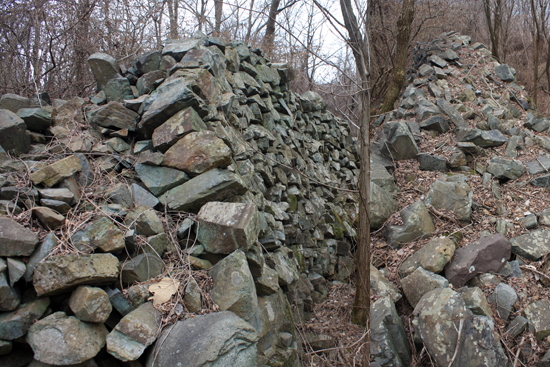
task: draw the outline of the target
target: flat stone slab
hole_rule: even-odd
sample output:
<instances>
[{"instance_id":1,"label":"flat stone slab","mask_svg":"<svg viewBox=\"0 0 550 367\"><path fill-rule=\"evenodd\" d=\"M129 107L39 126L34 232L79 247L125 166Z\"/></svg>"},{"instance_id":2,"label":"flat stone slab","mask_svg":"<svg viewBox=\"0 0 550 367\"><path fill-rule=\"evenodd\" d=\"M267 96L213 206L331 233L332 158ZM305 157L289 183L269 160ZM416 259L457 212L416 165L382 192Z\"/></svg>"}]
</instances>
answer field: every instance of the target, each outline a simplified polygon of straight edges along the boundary
<instances>
[{"instance_id":1,"label":"flat stone slab","mask_svg":"<svg viewBox=\"0 0 550 367\"><path fill-rule=\"evenodd\" d=\"M118 280L119 270L119 262L117 258L111 254L71 255L60 255L45 259L41 261L36 265L33 276L33 284L36 291L39 296L59 294L70 290L79 285L91 284L96 285L114 282Z\"/></svg>"},{"instance_id":2,"label":"flat stone slab","mask_svg":"<svg viewBox=\"0 0 550 367\"><path fill-rule=\"evenodd\" d=\"M201 208L198 214L197 219L199 223L197 239L204 247L206 251L213 253L223 253L228 254L237 249L246 251L255 243L258 238L259 229L259 219L258 212L254 204L215 202L209 202Z\"/></svg>"},{"instance_id":3,"label":"flat stone slab","mask_svg":"<svg viewBox=\"0 0 550 367\"><path fill-rule=\"evenodd\" d=\"M510 258L511 254L511 246L509 241L501 234L497 234L484 237L475 242L470 244L455 251L454 257L451 261L445 268L445 276L454 286L459 287L464 285L478 274L493 272L498 273Z\"/></svg>"},{"instance_id":4,"label":"flat stone slab","mask_svg":"<svg viewBox=\"0 0 550 367\"><path fill-rule=\"evenodd\" d=\"M122 103L115 101L111 101L92 113L90 121L92 123L106 128L117 129L126 129L129 131L136 131L136 125L139 115L135 112L125 107Z\"/></svg>"},{"instance_id":5,"label":"flat stone slab","mask_svg":"<svg viewBox=\"0 0 550 367\"><path fill-rule=\"evenodd\" d=\"M544 299L533 302L524 308L525 317L529 320L529 324L534 328L534 333L537 339L541 340L545 338L550 335L550 301Z\"/></svg>"},{"instance_id":6,"label":"flat stone slab","mask_svg":"<svg viewBox=\"0 0 550 367\"><path fill-rule=\"evenodd\" d=\"M98 248L104 252L112 252L124 249L125 245L124 237L122 231L114 224L110 218L106 217L102 217L89 225L83 230L75 233L71 238L73 245L80 251L84 253L92 253Z\"/></svg>"},{"instance_id":7,"label":"flat stone slab","mask_svg":"<svg viewBox=\"0 0 550 367\"><path fill-rule=\"evenodd\" d=\"M531 260L537 260L550 252L550 231L544 230L536 230L524 235L518 236L511 239L510 241L512 252Z\"/></svg>"},{"instance_id":8,"label":"flat stone slab","mask_svg":"<svg viewBox=\"0 0 550 367\"><path fill-rule=\"evenodd\" d=\"M64 179L70 177L75 173L82 169L82 166L78 157L73 155L58 161L30 174L30 178L34 185L44 184L45 186L50 187L60 182Z\"/></svg>"},{"instance_id":9,"label":"flat stone slab","mask_svg":"<svg viewBox=\"0 0 550 367\"><path fill-rule=\"evenodd\" d=\"M45 312L51 302L47 296L19 306L16 311L0 314L0 334L3 340L14 340L25 335L35 320L40 319Z\"/></svg>"},{"instance_id":10,"label":"flat stone slab","mask_svg":"<svg viewBox=\"0 0 550 367\"><path fill-rule=\"evenodd\" d=\"M410 274L419 267L434 273L440 273L453 256L457 247L452 240L447 237L439 237L431 240L425 245L404 261L399 268L399 273L404 277Z\"/></svg>"},{"instance_id":11,"label":"flat stone slab","mask_svg":"<svg viewBox=\"0 0 550 367\"><path fill-rule=\"evenodd\" d=\"M184 183L190 179L188 175L184 172L173 168L153 166L154 165L136 164L135 169L140 179L146 187L150 190L152 194L158 197L165 193L167 191Z\"/></svg>"},{"instance_id":12,"label":"flat stone slab","mask_svg":"<svg viewBox=\"0 0 550 367\"><path fill-rule=\"evenodd\" d=\"M119 360L124 361L133 361L137 359L142 355L146 348L154 342L158 335L161 317L161 313L153 307L152 302L147 302L125 316L122 319L107 337L106 341L107 345L107 352Z\"/></svg>"},{"instance_id":13,"label":"flat stone slab","mask_svg":"<svg viewBox=\"0 0 550 367\"><path fill-rule=\"evenodd\" d=\"M12 219L0 215L0 256L6 257L13 256L28 256L32 254L39 241L36 234Z\"/></svg>"},{"instance_id":14,"label":"flat stone slab","mask_svg":"<svg viewBox=\"0 0 550 367\"><path fill-rule=\"evenodd\" d=\"M192 107L189 107L177 113L166 121L166 122L154 130L152 137L152 142L154 147L163 151L164 151L173 145L181 138L189 133L202 131L207 129L207 126L197 113Z\"/></svg>"}]
</instances>

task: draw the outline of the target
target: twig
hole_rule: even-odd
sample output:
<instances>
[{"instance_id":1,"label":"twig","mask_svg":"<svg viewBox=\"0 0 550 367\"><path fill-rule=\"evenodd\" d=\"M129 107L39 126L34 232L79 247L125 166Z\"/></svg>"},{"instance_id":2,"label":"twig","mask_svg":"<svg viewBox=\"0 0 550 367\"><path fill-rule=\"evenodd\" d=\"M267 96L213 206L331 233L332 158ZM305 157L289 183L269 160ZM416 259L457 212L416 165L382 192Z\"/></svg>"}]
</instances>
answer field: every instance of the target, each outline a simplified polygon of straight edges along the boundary
<instances>
[{"instance_id":1,"label":"twig","mask_svg":"<svg viewBox=\"0 0 550 367\"><path fill-rule=\"evenodd\" d=\"M519 360L519 355L521 351L521 348L525 341L525 336L523 336L523 337L517 348L518 348L516 352L515 358L514 362L513 367L516 367Z\"/></svg>"},{"instance_id":2,"label":"twig","mask_svg":"<svg viewBox=\"0 0 550 367\"><path fill-rule=\"evenodd\" d=\"M526 270L532 271L533 272L550 280L550 276L547 275L535 269L535 267L531 265L521 265L520 268Z\"/></svg>"},{"instance_id":3,"label":"twig","mask_svg":"<svg viewBox=\"0 0 550 367\"><path fill-rule=\"evenodd\" d=\"M459 323L459 327L457 331L458 334L456 347L452 358L448 366L449 367L451 367L453 364L460 348L461 334L463 326L464 320L465 319L461 319ZM456 325L455 328L456 330Z\"/></svg>"}]
</instances>

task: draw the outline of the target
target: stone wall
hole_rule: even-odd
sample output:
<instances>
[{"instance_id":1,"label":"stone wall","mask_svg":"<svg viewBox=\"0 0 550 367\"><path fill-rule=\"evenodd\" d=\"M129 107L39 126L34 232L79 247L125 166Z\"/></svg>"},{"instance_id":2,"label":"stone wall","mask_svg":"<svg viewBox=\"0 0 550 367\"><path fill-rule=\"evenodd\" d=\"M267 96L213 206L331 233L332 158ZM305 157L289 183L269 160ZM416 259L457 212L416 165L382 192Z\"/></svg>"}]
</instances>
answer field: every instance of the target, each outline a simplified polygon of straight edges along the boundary
<instances>
[{"instance_id":1,"label":"stone wall","mask_svg":"<svg viewBox=\"0 0 550 367\"><path fill-rule=\"evenodd\" d=\"M92 99L50 100L43 94L40 101L7 94L0 99L1 191L0 258L0 366L83 364L87 366L103 365L110 360L139 361L150 366L201 366L214 360L221 365L298 366L300 346L292 323L309 318L314 304L326 298L328 281L346 281L354 270L350 251L355 234L356 197L353 192L358 176L357 150L347 124L329 113L323 100L313 91L298 96L288 88L292 73L286 65L271 64L260 49L251 49L241 42L226 43L216 38L203 37L169 42L163 49L137 58L127 70L109 55L96 53L88 61L97 81L98 93ZM180 297L152 306L148 286L167 274L182 281L176 284ZM222 313L208 313L206 300L194 278L183 277L177 268L184 266L197 274L206 269L213 282L210 296ZM176 321L155 345L161 318ZM386 175L378 183L394 184Z\"/></svg>"}]
</instances>

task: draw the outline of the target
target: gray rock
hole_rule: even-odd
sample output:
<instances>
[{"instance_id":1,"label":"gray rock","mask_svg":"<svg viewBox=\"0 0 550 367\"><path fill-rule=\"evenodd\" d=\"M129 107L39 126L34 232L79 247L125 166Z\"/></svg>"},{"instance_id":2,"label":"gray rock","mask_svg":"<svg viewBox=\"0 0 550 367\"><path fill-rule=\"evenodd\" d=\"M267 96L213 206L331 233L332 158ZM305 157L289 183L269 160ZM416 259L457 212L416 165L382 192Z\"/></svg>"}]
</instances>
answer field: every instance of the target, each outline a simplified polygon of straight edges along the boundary
<instances>
[{"instance_id":1,"label":"gray rock","mask_svg":"<svg viewBox=\"0 0 550 367\"><path fill-rule=\"evenodd\" d=\"M542 225L550 226L550 208L546 209L545 209L540 213L539 218L539 223Z\"/></svg>"},{"instance_id":2,"label":"gray rock","mask_svg":"<svg viewBox=\"0 0 550 367\"><path fill-rule=\"evenodd\" d=\"M530 182L531 185L539 187L543 187L545 188L550 186L550 174L546 174L548 175L543 175L532 179Z\"/></svg>"},{"instance_id":3,"label":"gray rock","mask_svg":"<svg viewBox=\"0 0 550 367\"><path fill-rule=\"evenodd\" d=\"M12 343L13 342L9 341L0 340L0 356L7 355L9 355L12 351ZM2 361L1 358L0 361ZM3 362L5 362L4 360Z\"/></svg>"},{"instance_id":4,"label":"gray rock","mask_svg":"<svg viewBox=\"0 0 550 367\"><path fill-rule=\"evenodd\" d=\"M257 346L258 336L254 328L230 311L225 311L198 316L181 321L164 331L147 360L146 367L179 366L197 367L210 365L252 367L257 366ZM185 353L192 350L201 351L200 353Z\"/></svg>"},{"instance_id":5,"label":"gray rock","mask_svg":"<svg viewBox=\"0 0 550 367\"><path fill-rule=\"evenodd\" d=\"M478 367L491 366L504 366L508 365L508 359L504 351L499 342L498 335L495 330L494 322L491 318L484 316L474 316L470 323L465 326L463 343L464 345L456 362L456 366L474 366Z\"/></svg>"},{"instance_id":6,"label":"gray rock","mask_svg":"<svg viewBox=\"0 0 550 367\"><path fill-rule=\"evenodd\" d=\"M448 48L441 54L440 55L441 58L448 61L454 61L459 60L459 58L458 54L454 51L452 49Z\"/></svg>"},{"instance_id":7,"label":"gray rock","mask_svg":"<svg viewBox=\"0 0 550 367\"><path fill-rule=\"evenodd\" d=\"M405 244L413 241L423 236L433 233L435 229L432 218L426 207L422 201L418 201L403 209L400 214L404 224L403 226L388 226L386 230L386 236L388 245L395 247L401 247Z\"/></svg>"},{"instance_id":8,"label":"gray rock","mask_svg":"<svg viewBox=\"0 0 550 367\"><path fill-rule=\"evenodd\" d=\"M385 136L380 143L380 150L382 154L395 160L402 160L415 158L418 154L419 150L414 138L410 130L406 124L400 121L398 121L391 124L384 125L384 132Z\"/></svg>"},{"instance_id":9,"label":"gray rock","mask_svg":"<svg viewBox=\"0 0 550 367\"><path fill-rule=\"evenodd\" d=\"M243 194L246 190L245 185L240 176L226 170L212 169L166 192L166 195L160 198L161 203L168 206L168 208L172 210L196 212L208 201L223 201L230 198L231 196Z\"/></svg>"},{"instance_id":10,"label":"gray rock","mask_svg":"<svg viewBox=\"0 0 550 367\"><path fill-rule=\"evenodd\" d=\"M77 318L82 321L96 323L102 323L106 321L112 311L112 307L107 294L103 289L95 287L85 286L79 286L71 295L69 302L69 306Z\"/></svg>"},{"instance_id":11,"label":"gray rock","mask_svg":"<svg viewBox=\"0 0 550 367\"><path fill-rule=\"evenodd\" d=\"M379 186L386 191L392 193L399 191L395 183L395 178L387 170L383 165L375 164L371 163L371 167L370 178L372 182Z\"/></svg>"},{"instance_id":12,"label":"gray rock","mask_svg":"<svg viewBox=\"0 0 550 367\"><path fill-rule=\"evenodd\" d=\"M152 302L148 302L126 315L121 320L106 338L107 352L119 360L126 362L137 360L143 353L147 347L153 343L156 339L160 330L161 313L153 306Z\"/></svg>"},{"instance_id":13,"label":"gray rock","mask_svg":"<svg viewBox=\"0 0 550 367\"><path fill-rule=\"evenodd\" d=\"M529 112L527 119L527 120L524 124L524 126L528 128L537 132L542 132L546 130L550 127L550 122L545 118L537 118L534 114L530 113Z\"/></svg>"},{"instance_id":14,"label":"gray rock","mask_svg":"<svg viewBox=\"0 0 550 367\"><path fill-rule=\"evenodd\" d=\"M483 148L500 146L506 143L508 140L500 131L496 130L483 131L478 129L463 129L461 132L457 133L457 140L460 142L471 142L478 146Z\"/></svg>"},{"instance_id":15,"label":"gray rock","mask_svg":"<svg viewBox=\"0 0 550 367\"><path fill-rule=\"evenodd\" d=\"M487 168L487 172L493 174L496 178L503 179L516 179L522 176L526 169L525 166L515 161L500 157L493 157L490 162Z\"/></svg>"},{"instance_id":16,"label":"gray rock","mask_svg":"<svg viewBox=\"0 0 550 367\"><path fill-rule=\"evenodd\" d=\"M54 230L58 229L65 224L65 217L59 213L50 208L46 207L36 206L32 208L32 215L37 218L40 223L45 229Z\"/></svg>"},{"instance_id":17,"label":"gray rock","mask_svg":"<svg viewBox=\"0 0 550 367\"><path fill-rule=\"evenodd\" d=\"M133 64L136 69L136 74L139 76L158 69L160 68L161 58L161 51L153 51L141 56L135 60Z\"/></svg>"},{"instance_id":18,"label":"gray rock","mask_svg":"<svg viewBox=\"0 0 550 367\"><path fill-rule=\"evenodd\" d=\"M257 279L255 279L255 284L257 293L259 296L263 296L270 295L276 293L279 289L279 277L277 272L265 264L264 264L262 269L261 276Z\"/></svg>"},{"instance_id":19,"label":"gray rock","mask_svg":"<svg viewBox=\"0 0 550 367\"><path fill-rule=\"evenodd\" d=\"M28 256L32 254L38 242L38 237L32 232L12 219L6 217L0 216L0 256L8 257L11 256Z\"/></svg>"},{"instance_id":20,"label":"gray rock","mask_svg":"<svg viewBox=\"0 0 550 367\"><path fill-rule=\"evenodd\" d=\"M276 271L279 279L279 284L283 286L287 286L291 284L296 282L299 278L299 273L296 265L296 261L289 255L292 253L288 248L282 247L274 252L266 254L266 262L270 267Z\"/></svg>"},{"instance_id":21,"label":"gray rock","mask_svg":"<svg viewBox=\"0 0 550 367\"><path fill-rule=\"evenodd\" d=\"M492 318L493 316L492 310L482 290L478 287L461 287L457 291L463 299L467 307L471 310L473 314L482 316L486 316Z\"/></svg>"},{"instance_id":22,"label":"gray rock","mask_svg":"<svg viewBox=\"0 0 550 367\"><path fill-rule=\"evenodd\" d=\"M537 160L529 162L526 163L527 170L530 175L535 175L540 173L549 172L550 170L550 159L542 156L537 155Z\"/></svg>"},{"instance_id":23,"label":"gray rock","mask_svg":"<svg viewBox=\"0 0 550 367\"><path fill-rule=\"evenodd\" d=\"M371 229L376 229L380 228L389 217L398 210L399 206L397 202L390 193L381 188L375 183L371 182L371 195L370 212L371 216L370 219L370 225Z\"/></svg>"},{"instance_id":24,"label":"gray rock","mask_svg":"<svg viewBox=\"0 0 550 367\"><path fill-rule=\"evenodd\" d=\"M134 99L136 97L133 92L130 83L128 79L123 77L115 77L107 82L103 88L107 101L115 101L122 102L126 100Z\"/></svg>"},{"instance_id":25,"label":"gray rock","mask_svg":"<svg viewBox=\"0 0 550 367\"><path fill-rule=\"evenodd\" d=\"M493 272L498 273L510 258L511 252L511 246L507 239L501 234L497 234L481 238L477 241L455 251L454 259L445 267L445 276L453 286L460 287L479 274Z\"/></svg>"},{"instance_id":26,"label":"gray rock","mask_svg":"<svg viewBox=\"0 0 550 367\"><path fill-rule=\"evenodd\" d=\"M192 107L189 107L180 111L170 118L163 124L154 130L152 137L152 140L154 147L164 152L173 145L180 139L189 133L202 131L207 129L206 125L197 113Z\"/></svg>"},{"instance_id":27,"label":"gray rock","mask_svg":"<svg viewBox=\"0 0 550 367\"><path fill-rule=\"evenodd\" d=\"M473 197L473 192L467 183L459 182L447 182L439 180L433 183L426 197L425 204L427 207L432 206L437 209L443 209L451 211L459 221L469 222Z\"/></svg>"},{"instance_id":28,"label":"gray rock","mask_svg":"<svg viewBox=\"0 0 550 367\"><path fill-rule=\"evenodd\" d=\"M441 115L435 115L426 119L419 123L419 125L421 129L430 130L436 131L440 133L444 133L450 130L449 124L448 123L446 119Z\"/></svg>"},{"instance_id":29,"label":"gray rock","mask_svg":"<svg viewBox=\"0 0 550 367\"><path fill-rule=\"evenodd\" d=\"M466 123L461 115L449 102L444 99L438 99L437 101L437 105L441 110L441 111L449 117L455 126L460 127L468 127L469 125L470 124Z\"/></svg>"},{"instance_id":30,"label":"gray rock","mask_svg":"<svg viewBox=\"0 0 550 367\"><path fill-rule=\"evenodd\" d=\"M125 248L125 243L122 231L114 224L110 218L106 217L102 217L88 225L85 229L77 232L71 237L73 245L80 251L84 253L92 253L98 248L104 252L115 252Z\"/></svg>"},{"instance_id":31,"label":"gray rock","mask_svg":"<svg viewBox=\"0 0 550 367\"><path fill-rule=\"evenodd\" d=\"M447 172L447 161L444 157L433 155L422 153L420 153L417 158L419 163L419 169L426 171L434 171Z\"/></svg>"},{"instance_id":32,"label":"gray rock","mask_svg":"<svg viewBox=\"0 0 550 367\"><path fill-rule=\"evenodd\" d=\"M135 169L140 179L143 183L151 192L154 196L159 196L171 189L180 185L189 180L189 176L185 172L170 168L164 167L159 167L142 164L136 164Z\"/></svg>"},{"instance_id":33,"label":"gray rock","mask_svg":"<svg viewBox=\"0 0 550 367\"><path fill-rule=\"evenodd\" d=\"M444 288L448 287L449 283L444 277L435 274L418 267L414 272L401 280L401 284L406 297L410 304L414 307L419 302L423 295L436 288Z\"/></svg>"},{"instance_id":34,"label":"gray rock","mask_svg":"<svg viewBox=\"0 0 550 367\"><path fill-rule=\"evenodd\" d=\"M121 272L122 281L128 284L131 284L135 282L142 282L154 278L160 274L161 274L164 267L164 264L158 256L147 253L144 253L136 256L123 264Z\"/></svg>"},{"instance_id":35,"label":"gray rock","mask_svg":"<svg viewBox=\"0 0 550 367\"><path fill-rule=\"evenodd\" d=\"M112 289L108 287L103 287L109 297L109 300L112 306L118 311L121 316L124 316L136 309L134 305L128 299L124 297L122 293L118 288ZM132 287L128 288L131 289Z\"/></svg>"},{"instance_id":36,"label":"gray rock","mask_svg":"<svg viewBox=\"0 0 550 367\"><path fill-rule=\"evenodd\" d=\"M103 194L104 198L110 202L122 205L126 208L134 208L134 203L129 188L123 183L117 183L117 184L105 190Z\"/></svg>"},{"instance_id":37,"label":"gray rock","mask_svg":"<svg viewBox=\"0 0 550 367\"><path fill-rule=\"evenodd\" d=\"M30 146L30 138L25 132L26 126L24 120L19 117L14 113L8 110L0 109L0 146L6 151L17 156L17 155L29 152Z\"/></svg>"},{"instance_id":38,"label":"gray rock","mask_svg":"<svg viewBox=\"0 0 550 367\"><path fill-rule=\"evenodd\" d=\"M545 338L550 335L550 302L546 299L541 299L531 303L523 310L526 318L529 320L529 325L533 327L535 336L539 341Z\"/></svg>"},{"instance_id":39,"label":"gray rock","mask_svg":"<svg viewBox=\"0 0 550 367\"><path fill-rule=\"evenodd\" d=\"M132 210L126 215L124 223L128 228L135 230L135 234L141 235L147 237L153 236L164 232L164 227L162 222L158 216L156 211L150 208L144 207L139 207L133 210Z\"/></svg>"},{"instance_id":40,"label":"gray rock","mask_svg":"<svg viewBox=\"0 0 550 367\"><path fill-rule=\"evenodd\" d=\"M408 366L411 361L411 353L403 323L396 310L395 305L389 297L383 297L374 302L371 308L371 321L370 321L372 337L371 354L376 362L383 366Z\"/></svg>"},{"instance_id":41,"label":"gray rock","mask_svg":"<svg viewBox=\"0 0 550 367\"><path fill-rule=\"evenodd\" d=\"M374 293L380 297L390 297L393 302L396 302L401 299L402 296L396 286L383 276L378 269L376 269L371 263L370 268L370 283L371 289Z\"/></svg>"},{"instance_id":42,"label":"gray rock","mask_svg":"<svg viewBox=\"0 0 550 367\"><path fill-rule=\"evenodd\" d=\"M0 311L11 311L15 310L19 306L21 301L21 297L18 289L10 287L6 275L3 271L0 275Z\"/></svg>"},{"instance_id":43,"label":"gray rock","mask_svg":"<svg viewBox=\"0 0 550 367\"><path fill-rule=\"evenodd\" d=\"M527 327L528 325L528 321L525 317L521 316L516 316L510 323L505 333L510 334L511 338L515 338L521 334Z\"/></svg>"},{"instance_id":44,"label":"gray rock","mask_svg":"<svg viewBox=\"0 0 550 367\"><path fill-rule=\"evenodd\" d=\"M450 261L454 254L456 247L455 243L447 237L439 237L431 240L425 245L404 261L399 268L400 275L404 277L410 274L419 267L421 267L433 273L438 273L442 271L447 263Z\"/></svg>"},{"instance_id":45,"label":"gray rock","mask_svg":"<svg viewBox=\"0 0 550 367\"><path fill-rule=\"evenodd\" d=\"M5 93L0 99L0 108L8 110L16 114L20 109L27 108L35 108L39 106L36 100L35 100L10 93Z\"/></svg>"},{"instance_id":46,"label":"gray rock","mask_svg":"<svg viewBox=\"0 0 550 367\"><path fill-rule=\"evenodd\" d=\"M182 59L185 54L194 48L205 45L205 40L201 38L190 38L192 39L172 40L168 40L166 46L163 48L162 53L163 56L167 55L172 57L178 62Z\"/></svg>"},{"instance_id":47,"label":"gray rock","mask_svg":"<svg viewBox=\"0 0 550 367\"><path fill-rule=\"evenodd\" d=\"M155 89L166 77L166 72L161 70L155 70L141 76L136 83L136 87L138 91L138 95L144 95L149 93Z\"/></svg>"},{"instance_id":48,"label":"gray rock","mask_svg":"<svg viewBox=\"0 0 550 367\"><path fill-rule=\"evenodd\" d=\"M31 282L36 265L43 259L47 257L54 248L58 246L57 237L51 232L46 235L46 236L42 242L37 246L35 251L31 255L27 263L25 272L23 276L26 282Z\"/></svg>"},{"instance_id":49,"label":"gray rock","mask_svg":"<svg viewBox=\"0 0 550 367\"><path fill-rule=\"evenodd\" d=\"M97 83L97 87L98 91L103 90L108 81L114 78L119 77L121 72L120 67L116 61L116 59L111 56L104 53L97 52L92 55L88 58L88 63L93 73Z\"/></svg>"},{"instance_id":50,"label":"gray rock","mask_svg":"<svg viewBox=\"0 0 550 367\"><path fill-rule=\"evenodd\" d=\"M522 222L523 226L527 229L534 229L538 227L538 223L537 218L535 214L531 214L526 216L522 219Z\"/></svg>"},{"instance_id":51,"label":"gray rock","mask_svg":"<svg viewBox=\"0 0 550 367\"><path fill-rule=\"evenodd\" d=\"M515 74L516 74L515 70L506 64L502 64L495 67L494 70L495 73L498 78L505 82L513 82L515 79Z\"/></svg>"},{"instance_id":52,"label":"gray rock","mask_svg":"<svg viewBox=\"0 0 550 367\"><path fill-rule=\"evenodd\" d=\"M105 340L108 332L103 324L99 324L87 323L80 321L73 316L67 317L64 312L57 312L33 324L30 328L27 336L27 340L34 352L34 358L41 362L56 365L70 365L84 362L96 356L101 349L105 344ZM55 342L51 343L54 337Z\"/></svg>"},{"instance_id":53,"label":"gray rock","mask_svg":"<svg viewBox=\"0 0 550 367\"><path fill-rule=\"evenodd\" d=\"M524 235L518 236L511 239L510 241L512 252L531 260L537 260L549 253L550 253L550 232L546 230L536 230Z\"/></svg>"},{"instance_id":54,"label":"gray rock","mask_svg":"<svg viewBox=\"0 0 550 367\"><path fill-rule=\"evenodd\" d=\"M505 153L504 153L506 157L512 158L516 158L518 154L517 152L518 148L521 148L522 142L522 140L520 136L514 135L516 136L511 136L506 146ZM529 171L529 166L527 166L527 167Z\"/></svg>"},{"instance_id":55,"label":"gray rock","mask_svg":"<svg viewBox=\"0 0 550 367\"><path fill-rule=\"evenodd\" d=\"M191 277L185 289L184 300L184 304L188 311L194 313L198 312L202 310L202 299L201 290L199 286L193 277Z\"/></svg>"},{"instance_id":56,"label":"gray rock","mask_svg":"<svg viewBox=\"0 0 550 367\"><path fill-rule=\"evenodd\" d=\"M206 251L213 253L223 253L227 254L239 249L246 251L257 241L259 230L259 219L258 212L254 204L229 203L217 202L211 201L204 205L199 212L197 216L199 227L197 239L204 247Z\"/></svg>"},{"instance_id":57,"label":"gray rock","mask_svg":"<svg viewBox=\"0 0 550 367\"><path fill-rule=\"evenodd\" d=\"M126 129L130 131L136 131L136 123L139 116L137 113L125 107L121 102L112 101L105 105L102 106L91 114L90 123L98 125L102 127L114 129Z\"/></svg>"},{"instance_id":58,"label":"gray rock","mask_svg":"<svg viewBox=\"0 0 550 367\"><path fill-rule=\"evenodd\" d=\"M50 304L50 300L47 298L41 298L31 302L20 305L15 311L1 314L0 317L0 334L3 340L15 340L25 335L30 327L36 320L41 318Z\"/></svg>"},{"instance_id":59,"label":"gray rock","mask_svg":"<svg viewBox=\"0 0 550 367\"><path fill-rule=\"evenodd\" d=\"M74 155L72 155L47 166L37 171L30 174L30 178L34 185L44 184L45 186L50 187L57 184L67 178L72 177L73 174L82 169L82 166L78 157Z\"/></svg>"},{"instance_id":60,"label":"gray rock","mask_svg":"<svg viewBox=\"0 0 550 367\"><path fill-rule=\"evenodd\" d=\"M51 125L52 111L52 107L46 108L25 108L18 110L17 114L25 123L27 129L36 132L41 133L48 129Z\"/></svg>"},{"instance_id":61,"label":"gray rock","mask_svg":"<svg viewBox=\"0 0 550 367\"><path fill-rule=\"evenodd\" d=\"M63 188L56 189L47 189L37 190L40 195L41 199L47 199L61 201L66 203L70 205L74 204L76 200L75 196L69 189Z\"/></svg>"},{"instance_id":62,"label":"gray rock","mask_svg":"<svg viewBox=\"0 0 550 367\"><path fill-rule=\"evenodd\" d=\"M132 199L136 206L151 208L155 207L159 204L159 200L152 194L147 190L135 183L130 186L130 191Z\"/></svg>"},{"instance_id":63,"label":"gray rock","mask_svg":"<svg viewBox=\"0 0 550 367\"><path fill-rule=\"evenodd\" d=\"M518 297L514 289L508 285L504 283L499 283L492 294L488 298L489 302L496 308L500 318L506 322L508 319L510 314L513 310L513 305L518 301Z\"/></svg>"},{"instance_id":64,"label":"gray rock","mask_svg":"<svg viewBox=\"0 0 550 367\"><path fill-rule=\"evenodd\" d=\"M108 283L116 281L119 275L119 263L117 258L111 254L71 255L59 255L44 259L36 265L33 276L33 284L36 291L39 296L58 294L68 291L79 285L92 284L96 285Z\"/></svg>"}]
</instances>

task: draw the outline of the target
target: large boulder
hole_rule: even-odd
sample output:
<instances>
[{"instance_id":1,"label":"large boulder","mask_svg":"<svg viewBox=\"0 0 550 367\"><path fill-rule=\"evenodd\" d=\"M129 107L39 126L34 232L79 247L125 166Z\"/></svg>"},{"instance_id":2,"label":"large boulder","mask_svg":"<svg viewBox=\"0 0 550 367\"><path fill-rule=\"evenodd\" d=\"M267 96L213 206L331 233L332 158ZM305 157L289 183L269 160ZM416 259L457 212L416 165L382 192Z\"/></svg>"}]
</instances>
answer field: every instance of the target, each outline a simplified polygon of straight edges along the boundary
<instances>
[{"instance_id":1,"label":"large boulder","mask_svg":"<svg viewBox=\"0 0 550 367\"><path fill-rule=\"evenodd\" d=\"M227 254L239 249L246 251L257 241L259 230L259 217L255 204L213 202L209 202L201 208L198 214L197 219L199 223L199 228L197 239L205 248L206 251L213 253L223 253Z\"/></svg>"},{"instance_id":2,"label":"large boulder","mask_svg":"<svg viewBox=\"0 0 550 367\"><path fill-rule=\"evenodd\" d=\"M93 54L88 58L88 62L96 80L97 84L97 88L99 91L103 90L108 81L116 77L120 77L121 72L120 67L117 62L115 58L105 53L98 52Z\"/></svg>"},{"instance_id":3,"label":"large boulder","mask_svg":"<svg viewBox=\"0 0 550 367\"><path fill-rule=\"evenodd\" d=\"M370 215L370 225L371 229L376 229L380 228L389 217L398 210L399 206L398 202L394 199L390 193L383 189L375 183L371 182L371 192Z\"/></svg>"},{"instance_id":4,"label":"large boulder","mask_svg":"<svg viewBox=\"0 0 550 367\"><path fill-rule=\"evenodd\" d=\"M416 158L419 152L419 149L411 132L407 124L400 121L398 121L393 123L384 125L384 137L380 142L380 150L382 154L395 160L403 160Z\"/></svg>"},{"instance_id":5,"label":"large boulder","mask_svg":"<svg viewBox=\"0 0 550 367\"><path fill-rule=\"evenodd\" d=\"M26 127L24 120L19 117L14 113L8 110L0 109L0 146L6 151L15 155L17 155L29 152L30 146L30 137L25 133Z\"/></svg>"},{"instance_id":6,"label":"large boulder","mask_svg":"<svg viewBox=\"0 0 550 367\"><path fill-rule=\"evenodd\" d=\"M154 130L152 137L153 146L161 151L165 151L170 147L176 143L179 139L192 132L199 132L207 129L207 126L197 113L192 107L189 107L180 111L170 118L163 124Z\"/></svg>"},{"instance_id":7,"label":"large boulder","mask_svg":"<svg viewBox=\"0 0 550 367\"><path fill-rule=\"evenodd\" d=\"M437 209L442 209L450 211L454 214L459 221L470 222L471 208L473 200L473 192L467 183L461 182L448 182L439 180L433 183L426 197L425 204L427 207L432 206Z\"/></svg>"},{"instance_id":8,"label":"large boulder","mask_svg":"<svg viewBox=\"0 0 550 367\"><path fill-rule=\"evenodd\" d=\"M399 268L399 273L404 277L412 273L419 267L421 267L436 274L441 272L454 255L456 247L455 243L447 237L439 237L431 240L404 261Z\"/></svg>"},{"instance_id":9,"label":"large boulder","mask_svg":"<svg viewBox=\"0 0 550 367\"><path fill-rule=\"evenodd\" d=\"M257 348L258 335L252 326L230 311L226 311L193 317L177 323L163 332L146 362L146 367L183 366L190 367L217 366L229 366L252 367L257 366L258 353Z\"/></svg>"},{"instance_id":10,"label":"large boulder","mask_svg":"<svg viewBox=\"0 0 550 367\"><path fill-rule=\"evenodd\" d=\"M403 209L400 214L403 221L404 226L388 226L386 230L387 243L391 246L400 248L405 244L413 241L423 236L433 233L435 229L431 215L422 201L418 201Z\"/></svg>"},{"instance_id":11,"label":"large boulder","mask_svg":"<svg viewBox=\"0 0 550 367\"><path fill-rule=\"evenodd\" d=\"M139 115L135 112L125 107L122 103L115 101L111 101L98 109L91 114L90 122L105 128L118 129L126 129L133 132L136 128L136 125Z\"/></svg>"},{"instance_id":12,"label":"large boulder","mask_svg":"<svg viewBox=\"0 0 550 367\"><path fill-rule=\"evenodd\" d=\"M57 312L37 322L30 327L27 337L27 341L34 351L34 358L41 362L56 365L71 365L81 363L95 357L98 353L105 345L106 337L108 332L103 324L99 323L87 323L80 321L73 316L68 316L63 312Z\"/></svg>"},{"instance_id":13,"label":"large boulder","mask_svg":"<svg viewBox=\"0 0 550 367\"><path fill-rule=\"evenodd\" d=\"M28 256L32 254L39 241L37 235L31 231L10 218L0 216L0 256L6 257L7 256Z\"/></svg>"}]
</instances>

